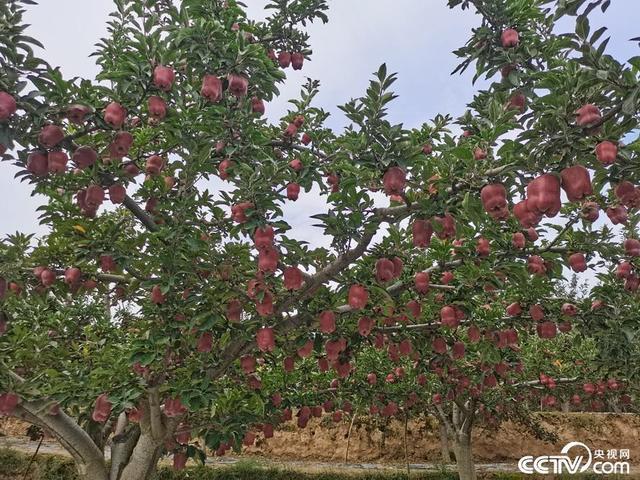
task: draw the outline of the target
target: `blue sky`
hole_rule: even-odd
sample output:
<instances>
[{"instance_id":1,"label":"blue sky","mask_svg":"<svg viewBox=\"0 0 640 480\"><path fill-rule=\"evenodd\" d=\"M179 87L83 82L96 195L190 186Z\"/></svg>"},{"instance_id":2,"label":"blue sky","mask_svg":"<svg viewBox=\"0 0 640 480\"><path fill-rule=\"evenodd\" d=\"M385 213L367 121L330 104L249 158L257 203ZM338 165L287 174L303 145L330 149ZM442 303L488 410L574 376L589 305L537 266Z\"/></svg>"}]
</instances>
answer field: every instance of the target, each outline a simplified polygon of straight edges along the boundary
<instances>
[{"instance_id":1,"label":"blue sky","mask_svg":"<svg viewBox=\"0 0 640 480\"><path fill-rule=\"evenodd\" d=\"M329 23L312 25L309 29L314 54L301 72L287 71L289 78L280 99L267 105L268 115L276 120L287 108L286 100L297 95L306 77L321 80L321 93L316 102L332 114L328 124L336 129L344 126L345 120L336 106L363 94L371 75L385 61L390 71L398 72L399 77L394 87L399 96L390 109L391 120L412 127L432 118L438 113L457 115L463 112L474 91L469 74L449 76L458 61L451 52L465 43L471 28L479 24L481 18L470 11L450 10L446 5L446 0L330 0ZM47 49L41 55L53 65L60 66L66 77L79 76L92 78L98 71L89 55L98 39L106 34L105 22L112 7L112 0L41 0L41 4L29 7L26 20L31 26L28 34L42 41ZM14 181L15 167L3 161L0 165L0 204L4 206L0 221L0 235L17 231L43 233L37 222L36 207L42 203L43 198L31 197L30 186ZM640 29L636 26L640 13L640 0L615 0L604 17L599 11L591 18L592 30L606 23L612 36L608 51L620 60L639 54L637 44L627 40L640 35ZM251 18L260 19L264 17L265 0L245 0ZM312 197L302 198L291 208L299 218L314 213L306 210L314 203ZM305 231L303 236L313 238L312 231Z\"/></svg>"}]
</instances>

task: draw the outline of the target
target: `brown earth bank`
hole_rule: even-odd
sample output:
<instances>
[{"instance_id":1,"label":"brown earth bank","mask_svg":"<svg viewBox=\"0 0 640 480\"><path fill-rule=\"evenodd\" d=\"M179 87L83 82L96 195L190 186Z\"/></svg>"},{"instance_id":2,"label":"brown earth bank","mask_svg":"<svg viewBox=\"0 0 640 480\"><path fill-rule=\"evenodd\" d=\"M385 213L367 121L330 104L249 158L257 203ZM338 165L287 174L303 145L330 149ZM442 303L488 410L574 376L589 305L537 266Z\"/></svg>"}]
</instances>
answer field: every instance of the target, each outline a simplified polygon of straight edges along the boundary
<instances>
[{"instance_id":1,"label":"brown earth bank","mask_svg":"<svg viewBox=\"0 0 640 480\"><path fill-rule=\"evenodd\" d=\"M544 429L557 435L559 440L555 443L538 439L523 427L508 421L495 431L477 427L473 436L473 451L475 459L480 462L491 462L516 461L524 455L545 455L558 454L563 446L572 441L580 441L594 450L599 449L604 451L626 449L630 450L630 461L633 466L635 458L640 465L640 416L628 414L574 413L542 413L534 415ZM398 463L405 462L404 422L390 422L385 433L375 426L358 419L354 422L349 441L347 440L350 423L333 424L330 419L313 419L305 429L300 429L291 424L284 425L270 440L258 440L255 447L246 449L246 453L277 458L328 461L344 461L348 442L350 462L366 462L377 461ZM409 422L407 430L407 460L412 463L442 461L438 425L433 419L428 418L419 422Z\"/></svg>"},{"instance_id":2,"label":"brown earth bank","mask_svg":"<svg viewBox=\"0 0 640 480\"><path fill-rule=\"evenodd\" d=\"M640 416L631 414L595 413L540 413L533 416L544 429L557 435L558 439L555 443L538 439L520 425L508 421L495 431L476 426L473 437L473 453L477 462L515 462L524 455L547 455L558 454L563 446L572 441L580 441L590 447L592 451L601 450L606 454L609 450L629 449L630 463L635 471L640 464ZM243 449L243 455L268 457L285 460L309 460L325 462L344 462L347 445L349 449L348 462L363 462L404 463L405 459L404 422L390 421L386 426L370 423L368 417L357 417L348 436L351 421L335 424L328 418L312 419L304 430L291 423L281 426L272 439L266 440L259 436L255 446ZM412 463L437 463L442 460L438 424L431 417L418 421L412 421L407 424L406 447L407 460ZM0 419L0 436L24 437L28 425L13 419Z\"/></svg>"}]
</instances>

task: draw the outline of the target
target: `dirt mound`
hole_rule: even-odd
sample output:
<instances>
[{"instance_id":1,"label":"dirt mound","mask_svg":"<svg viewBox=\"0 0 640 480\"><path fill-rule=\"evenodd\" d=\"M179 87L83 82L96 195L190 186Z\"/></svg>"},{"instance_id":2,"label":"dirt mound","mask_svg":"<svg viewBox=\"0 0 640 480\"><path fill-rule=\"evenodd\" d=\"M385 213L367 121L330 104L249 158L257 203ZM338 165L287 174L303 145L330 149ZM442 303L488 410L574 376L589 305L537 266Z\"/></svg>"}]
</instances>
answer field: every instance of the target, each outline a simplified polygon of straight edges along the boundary
<instances>
[{"instance_id":1,"label":"dirt mound","mask_svg":"<svg viewBox=\"0 0 640 480\"><path fill-rule=\"evenodd\" d=\"M507 421L497 431L475 428L473 449L476 460L482 462L516 461L524 455L538 455L558 453L563 446L571 441L582 441L594 450L629 449L632 463L640 454L640 416L627 414L568 413L547 413L535 415L542 427L558 436L558 442L552 443L537 439L523 427ZM311 420L305 429L300 429L289 423L276 432L274 438L267 440L259 439L255 447L248 449L248 453L276 458L328 461L344 461L349 427L348 421L335 426L328 418ZM404 427L403 422L390 422L383 433L375 425L355 420L349 443L349 462L380 461L394 463L405 462ZM441 458L440 438L437 424L430 418L419 423L410 421L407 429L407 456L411 463L439 462Z\"/></svg>"},{"instance_id":2,"label":"dirt mound","mask_svg":"<svg viewBox=\"0 0 640 480\"><path fill-rule=\"evenodd\" d=\"M571 441L581 441L594 450L630 449L630 462L635 465L640 455L640 416L628 414L573 413L542 413L534 416L545 429L556 434L558 438L556 444L537 439L523 427L509 422L504 423L497 431L476 428L474 434L474 456L478 462L513 462L525 455L538 455L558 453L562 446ZM403 463L405 458L404 423L391 421L383 431L364 417L355 419L349 440L347 440L350 421L334 424L329 417L311 420L305 429L299 429L292 423L284 424L269 441L259 437L255 446L244 450L245 454L264 456L276 459L339 462L345 461L346 448L349 443L349 462L370 462ZM428 418L419 422L409 422L407 429L407 456L411 463L441 462L439 428L432 418ZM0 419L0 435L15 437L24 437L28 425L15 419Z\"/></svg>"}]
</instances>

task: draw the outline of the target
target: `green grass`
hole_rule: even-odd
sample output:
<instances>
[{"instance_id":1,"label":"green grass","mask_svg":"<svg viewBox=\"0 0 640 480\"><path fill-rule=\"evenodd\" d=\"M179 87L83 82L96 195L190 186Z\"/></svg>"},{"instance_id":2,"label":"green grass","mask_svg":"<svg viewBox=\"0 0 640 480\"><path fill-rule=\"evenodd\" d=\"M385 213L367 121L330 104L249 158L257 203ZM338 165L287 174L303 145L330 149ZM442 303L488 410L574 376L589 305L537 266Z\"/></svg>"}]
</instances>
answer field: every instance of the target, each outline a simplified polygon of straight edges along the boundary
<instances>
[{"instance_id":1,"label":"green grass","mask_svg":"<svg viewBox=\"0 0 640 480\"><path fill-rule=\"evenodd\" d=\"M386 472L345 474L330 472L310 473L262 466L253 459L243 459L232 466L222 466L214 468L205 466L188 468L177 473L170 468L161 467L154 480L407 480L407 476L402 472ZM77 480L76 470L72 460L64 457L39 454L30 469L27 480ZM8 449L0 449L0 480L22 480L31 456ZM441 472L420 472L412 473L411 480L458 480L458 475L451 472L439 471ZM481 480L536 480L542 477L527 476L511 473L497 473L493 474L479 474ZM606 477L594 475L557 476L562 480L602 480ZM630 480L631 476L618 477Z\"/></svg>"}]
</instances>

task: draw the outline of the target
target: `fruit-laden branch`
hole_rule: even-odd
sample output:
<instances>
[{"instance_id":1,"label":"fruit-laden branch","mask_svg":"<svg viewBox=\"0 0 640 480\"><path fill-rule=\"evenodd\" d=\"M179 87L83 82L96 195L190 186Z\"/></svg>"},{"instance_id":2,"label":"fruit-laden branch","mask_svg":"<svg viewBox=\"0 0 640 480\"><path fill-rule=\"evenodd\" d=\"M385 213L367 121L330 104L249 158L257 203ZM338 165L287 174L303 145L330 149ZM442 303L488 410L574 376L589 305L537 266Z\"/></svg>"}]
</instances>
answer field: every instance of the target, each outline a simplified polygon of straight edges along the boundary
<instances>
[{"instance_id":1,"label":"fruit-laden branch","mask_svg":"<svg viewBox=\"0 0 640 480\"><path fill-rule=\"evenodd\" d=\"M543 385L542 384L541 380L532 380L528 381L524 381L510 385L510 387L530 387L539 385ZM574 383L580 379L577 377L570 378L560 378L555 380L555 384L569 384Z\"/></svg>"},{"instance_id":2,"label":"fruit-laden branch","mask_svg":"<svg viewBox=\"0 0 640 480\"><path fill-rule=\"evenodd\" d=\"M363 255L376 233L381 222L378 218L374 218L374 220L365 226L365 231L355 247L338 256L335 260L316 273L305 283L304 287L298 294L290 296L275 309L275 315L278 316L285 312L294 304L308 297L326 282L333 278L345 268Z\"/></svg>"},{"instance_id":3,"label":"fruit-laden branch","mask_svg":"<svg viewBox=\"0 0 640 480\"><path fill-rule=\"evenodd\" d=\"M132 198L127 195L124 199L123 205L148 229L153 232L158 231L158 226L150 216L145 212L140 207Z\"/></svg>"},{"instance_id":4,"label":"fruit-laden branch","mask_svg":"<svg viewBox=\"0 0 640 480\"><path fill-rule=\"evenodd\" d=\"M354 248L345 252L328 265L310 277L302 290L296 295L291 296L275 309L275 316L279 317L297 302L309 297L314 291L341 271L364 253L375 235L382 219L374 215L372 221L365 226L365 232ZM253 343L247 340L232 343L222 352L218 366L209 370L207 374L210 379L215 379L225 374L228 367L241 355L251 350ZM284 323L273 326L278 329L285 328L293 328L301 325L305 317L299 314L288 318ZM401 217L402 210L393 211ZM406 215L408 211L405 207L400 207ZM388 213L381 216L388 217Z\"/></svg>"},{"instance_id":5,"label":"fruit-laden branch","mask_svg":"<svg viewBox=\"0 0 640 480\"><path fill-rule=\"evenodd\" d=\"M42 427L49 431L72 456L79 466L81 473L85 471L87 478L97 479L105 478L104 457L102 451L97 447L89 435L70 417L61 411L54 415L49 414L48 410L51 406L50 402L41 401L35 402L22 401L16 409L18 415L29 422Z\"/></svg>"},{"instance_id":6,"label":"fruit-laden branch","mask_svg":"<svg viewBox=\"0 0 640 480\"><path fill-rule=\"evenodd\" d=\"M270 142L270 146L296 150L307 152L312 154L324 160L326 160L337 154L329 155L317 149L289 142L277 141Z\"/></svg>"}]
</instances>

